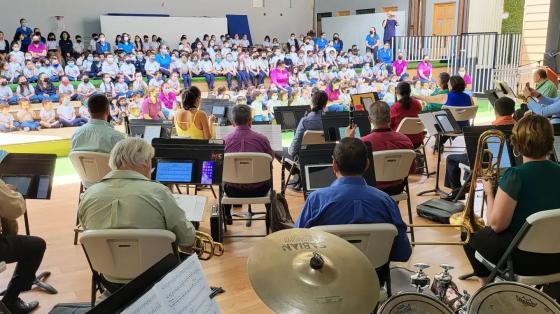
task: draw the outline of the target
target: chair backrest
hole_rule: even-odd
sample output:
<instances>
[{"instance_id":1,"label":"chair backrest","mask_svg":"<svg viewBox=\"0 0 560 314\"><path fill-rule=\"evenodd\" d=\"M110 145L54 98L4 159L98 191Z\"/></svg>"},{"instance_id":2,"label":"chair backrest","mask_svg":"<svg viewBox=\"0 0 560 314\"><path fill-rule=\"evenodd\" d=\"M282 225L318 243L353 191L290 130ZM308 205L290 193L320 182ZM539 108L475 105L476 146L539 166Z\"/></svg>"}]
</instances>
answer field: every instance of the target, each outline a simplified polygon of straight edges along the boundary
<instances>
[{"instance_id":1,"label":"chair backrest","mask_svg":"<svg viewBox=\"0 0 560 314\"><path fill-rule=\"evenodd\" d=\"M270 180L272 175L271 170L272 157L268 154L264 153L226 153L224 156L224 162L222 180L224 182L240 184L248 184L262 182Z\"/></svg>"},{"instance_id":2,"label":"chair backrest","mask_svg":"<svg viewBox=\"0 0 560 314\"><path fill-rule=\"evenodd\" d=\"M419 118L405 117L407 118L402 119L397 129L397 132L402 134L409 135L418 134L424 131L425 129L424 125L423 124Z\"/></svg>"},{"instance_id":3,"label":"chair backrest","mask_svg":"<svg viewBox=\"0 0 560 314\"><path fill-rule=\"evenodd\" d=\"M552 210L543 211L533 214L526 219L526 223L530 224L530 228L520 241L518 245L518 249L525 251L544 254L560 254L560 241L554 240L552 239L560 239L560 213L560 209L556 209Z\"/></svg>"},{"instance_id":4,"label":"chair backrest","mask_svg":"<svg viewBox=\"0 0 560 314\"><path fill-rule=\"evenodd\" d=\"M384 265L389 261L391 249L395 238L397 235L397 230L394 225L386 223L379 223L377 224L358 224L332 225L316 226L311 229L317 229L334 234L346 240L351 243L363 252L369 259L373 267L377 268Z\"/></svg>"},{"instance_id":5,"label":"chair backrest","mask_svg":"<svg viewBox=\"0 0 560 314\"><path fill-rule=\"evenodd\" d=\"M372 153L375 170L375 176L377 181L384 182L402 180L408 177L413 162L414 162L416 154L413 150L405 149L400 150L390 150L374 152Z\"/></svg>"},{"instance_id":6,"label":"chair backrest","mask_svg":"<svg viewBox=\"0 0 560 314\"><path fill-rule=\"evenodd\" d=\"M83 232L80 241L87 255L87 257L94 271L113 278L123 280L130 280L135 278L164 257L169 254L174 254L173 244L176 238L174 233L167 230L149 229L105 229L103 230L87 230Z\"/></svg>"},{"instance_id":7,"label":"chair backrest","mask_svg":"<svg viewBox=\"0 0 560 314\"><path fill-rule=\"evenodd\" d=\"M446 106L442 106L442 109L446 109L450 110L455 120L459 122L462 121L469 121L475 118L478 110L478 106L468 106L462 107Z\"/></svg>"},{"instance_id":8,"label":"chair backrest","mask_svg":"<svg viewBox=\"0 0 560 314\"><path fill-rule=\"evenodd\" d=\"M112 170L109 167L109 154L94 152L70 152L69 158L74 168L78 174L84 186L88 187L98 182L107 174Z\"/></svg>"},{"instance_id":9,"label":"chair backrest","mask_svg":"<svg viewBox=\"0 0 560 314\"><path fill-rule=\"evenodd\" d=\"M304 134L302 140L302 145L306 145L323 144L325 143L325 137L323 131L316 131L306 130Z\"/></svg>"}]
</instances>

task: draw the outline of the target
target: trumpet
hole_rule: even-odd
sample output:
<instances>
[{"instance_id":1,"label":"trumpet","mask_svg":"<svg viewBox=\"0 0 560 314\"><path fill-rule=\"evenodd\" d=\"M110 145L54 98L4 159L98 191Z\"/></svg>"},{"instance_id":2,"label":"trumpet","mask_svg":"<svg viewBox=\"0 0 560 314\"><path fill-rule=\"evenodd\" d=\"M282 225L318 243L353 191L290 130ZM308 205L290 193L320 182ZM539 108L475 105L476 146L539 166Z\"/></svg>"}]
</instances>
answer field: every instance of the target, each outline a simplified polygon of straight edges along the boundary
<instances>
[{"instance_id":1,"label":"trumpet","mask_svg":"<svg viewBox=\"0 0 560 314\"><path fill-rule=\"evenodd\" d=\"M504 133L496 129L491 129L482 133L478 141L476 157L472 168L471 181L465 208L462 212L454 214L450 217L448 225L434 224L424 224L420 225L412 224L408 226L415 228L431 228L435 227L442 228L454 228L460 230L463 235L461 241L429 242L413 242L412 245L463 245L469 242L471 234L485 227L484 219L474 214L474 206L476 187L476 183L479 178L485 180L492 179L495 184L500 174L500 167L503 150L504 145L506 141L506 137ZM488 148L489 142L490 144L498 145L497 157Z\"/></svg>"},{"instance_id":2,"label":"trumpet","mask_svg":"<svg viewBox=\"0 0 560 314\"><path fill-rule=\"evenodd\" d=\"M193 252L197 254L198 258L201 260L208 260L215 256L219 256L223 255L224 251L224 245L221 243L213 241L213 238L208 234L200 231L196 231L195 242L193 246Z\"/></svg>"}]
</instances>

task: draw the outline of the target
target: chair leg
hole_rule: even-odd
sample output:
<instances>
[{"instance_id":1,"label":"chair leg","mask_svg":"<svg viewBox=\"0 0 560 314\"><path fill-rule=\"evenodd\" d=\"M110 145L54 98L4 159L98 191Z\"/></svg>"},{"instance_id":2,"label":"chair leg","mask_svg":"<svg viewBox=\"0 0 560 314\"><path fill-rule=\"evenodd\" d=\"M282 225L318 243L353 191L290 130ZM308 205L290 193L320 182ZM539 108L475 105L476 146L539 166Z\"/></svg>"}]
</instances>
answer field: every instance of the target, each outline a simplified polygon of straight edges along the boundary
<instances>
[{"instance_id":1,"label":"chair leg","mask_svg":"<svg viewBox=\"0 0 560 314\"><path fill-rule=\"evenodd\" d=\"M427 178L429 178L431 174L428 167L427 157L425 147L425 145L423 145L422 148L424 164L426 174Z\"/></svg>"},{"instance_id":2,"label":"chair leg","mask_svg":"<svg viewBox=\"0 0 560 314\"><path fill-rule=\"evenodd\" d=\"M389 269L388 275L386 281L386 288L387 294L389 298L392 296L391 276L390 271L390 266Z\"/></svg>"},{"instance_id":3,"label":"chair leg","mask_svg":"<svg viewBox=\"0 0 560 314\"><path fill-rule=\"evenodd\" d=\"M92 308L95 307L96 294L97 290L97 282L95 274L93 274L92 277L92 281L91 298L91 306Z\"/></svg>"},{"instance_id":4,"label":"chair leg","mask_svg":"<svg viewBox=\"0 0 560 314\"><path fill-rule=\"evenodd\" d=\"M265 216L265 220L266 232L267 236L269 234L270 226L270 212L272 204L272 203L270 204L265 204L265 212L266 210Z\"/></svg>"},{"instance_id":5,"label":"chair leg","mask_svg":"<svg viewBox=\"0 0 560 314\"><path fill-rule=\"evenodd\" d=\"M214 199L217 199L217 196L213 187L213 185L210 185L210 188L214 197Z\"/></svg>"},{"instance_id":6,"label":"chair leg","mask_svg":"<svg viewBox=\"0 0 560 314\"><path fill-rule=\"evenodd\" d=\"M409 222L409 226L411 234L411 241L414 242L415 240L414 229L412 226L413 222L412 215L412 211L409 186L408 180L406 180L405 187L406 187L407 199L408 218Z\"/></svg>"},{"instance_id":7,"label":"chair leg","mask_svg":"<svg viewBox=\"0 0 560 314\"><path fill-rule=\"evenodd\" d=\"M251 227L252 223L252 218L253 214L251 204L249 204L248 207L247 218L248 220L246 222L246 227Z\"/></svg>"},{"instance_id":8,"label":"chair leg","mask_svg":"<svg viewBox=\"0 0 560 314\"><path fill-rule=\"evenodd\" d=\"M77 245L78 238L78 234L79 232L75 230L74 233L74 240L73 244L76 245ZM74 225L78 226L79 222L79 217L77 212L76 215L76 224Z\"/></svg>"}]
</instances>

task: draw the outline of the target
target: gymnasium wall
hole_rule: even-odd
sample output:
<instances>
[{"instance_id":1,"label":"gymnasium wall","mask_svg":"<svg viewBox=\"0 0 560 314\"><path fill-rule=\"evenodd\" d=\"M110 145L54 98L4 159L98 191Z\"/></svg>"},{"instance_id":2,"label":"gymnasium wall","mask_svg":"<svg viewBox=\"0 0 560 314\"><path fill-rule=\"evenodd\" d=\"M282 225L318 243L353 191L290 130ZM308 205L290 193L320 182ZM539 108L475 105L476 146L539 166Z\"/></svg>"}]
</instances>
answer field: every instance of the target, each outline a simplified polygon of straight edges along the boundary
<instances>
[{"instance_id":1,"label":"gymnasium wall","mask_svg":"<svg viewBox=\"0 0 560 314\"><path fill-rule=\"evenodd\" d=\"M91 33L100 31L100 16L111 13L167 14L178 17L223 17L227 14L243 14L248 16L253 39L257 43L262 42L264 36L268 34L272 37L278 37L283 43L287 40L291 32L300 33L305 33L312 28L313 0L274 0L264 1L264 8L253 8L253 0L96 0L92 1L84 0L18 0L14 1L2 1L2 8L0 12L0 28L11 41L21 17L25 17L31 27L40 27L43 34L53 31L59 32L54 16L59 15L64 16L64 27L73 35L79 33L89 40ZM197 33L204 34L206 30L200 29Z\"/></svg>"}]
</instances>

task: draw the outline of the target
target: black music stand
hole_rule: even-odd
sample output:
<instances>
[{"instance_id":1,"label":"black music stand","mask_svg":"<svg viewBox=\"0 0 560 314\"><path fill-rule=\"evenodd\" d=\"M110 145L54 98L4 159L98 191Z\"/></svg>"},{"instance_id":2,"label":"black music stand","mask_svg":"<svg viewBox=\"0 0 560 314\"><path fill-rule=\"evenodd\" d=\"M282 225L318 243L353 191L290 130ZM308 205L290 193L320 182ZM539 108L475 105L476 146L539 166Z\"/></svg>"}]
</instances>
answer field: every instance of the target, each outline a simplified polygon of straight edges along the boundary
<instances>
[{"instance_id":1,"label":"black music stand","mask_svg":"<svg viewBox=\"0 0 560 314\"><path fill-rule=\"evenodd\" d=\"M438 111L425 113L419 115L419 117L430 134L434 136L436 141L436 146L438 146L442 137L446 135L456 135L461 133L461 130L458 124L449 110ZM447 193L440 189L439 182L441 163L441 159L443 151L443 147L438 149L435 186L435 188L417 193L417 196L421 196L426 194L435 193L441 196L447 196Z\"/></svg>"},{"instance_id":2,"label":"black music stand","mask_svg":"<svg viewBox=\"0 0 560 314\"><path fill-rule=\"evenodd\" d=\"M25 200L32 199L49 200L51 195L52 188L52 184L56 162L57 154L39 154L17 153L9 153L0 164L0 176L8 182L5 183L10 183L10 178L26 178L29 184L25 191L18 191L24 195ZM56 294L57 290L52 286L42 281L50 276L50 272L46 271L36 276L34 283L40 288L51 294ZM26 234L30 236L30 231L27 210L24 214L24 219ZM25 187L18 186L18 190Z\"/></svg>"},{"instance_id":3,"label":"black music stand","mask_svg":"<svg viewBox=\"0 0 560 314\"><path fill-rule=\"evenodd\" d=\"M300 121L311 109L311 107L307 105L308 106L281 106L274 108L274 115L277 122L281 127L281 131L295 131Z\"/></svg>"}]
</instances>

